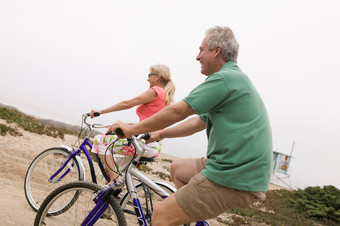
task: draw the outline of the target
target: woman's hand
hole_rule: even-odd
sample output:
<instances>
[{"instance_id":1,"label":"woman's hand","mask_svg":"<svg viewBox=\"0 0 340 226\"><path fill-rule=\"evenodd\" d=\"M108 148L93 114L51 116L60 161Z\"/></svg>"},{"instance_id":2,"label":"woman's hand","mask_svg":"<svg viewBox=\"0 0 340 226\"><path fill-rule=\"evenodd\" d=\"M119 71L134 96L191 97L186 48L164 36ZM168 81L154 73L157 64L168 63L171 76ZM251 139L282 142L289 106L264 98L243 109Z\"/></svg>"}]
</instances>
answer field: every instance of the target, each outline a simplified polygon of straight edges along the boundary
<instances>
[{"instance_id":1,"label":"woman's hand","mask_svg":"<svg viewBox=\"0 0 340 226\"><path fill-rule=\"evenodd\" d=\"M150 139L146 140L145 143L147 144L155 141L159 141L163 139L161 132L162 134L162 130L160 131L150 132L149 135L150 135Z\"/></svg>"},{"instance_id":2,"label":"woman's hand","mask_svg":"<svg viewBox=\"0 0 340 226\"><path fill-rule=\"evenodd\" d=\"M90 113L89 113L91 117L91 119L95 117L98 117L93 114L95 113L99 113L100 111L92 109Z\"/></svg>"}]
</instances>

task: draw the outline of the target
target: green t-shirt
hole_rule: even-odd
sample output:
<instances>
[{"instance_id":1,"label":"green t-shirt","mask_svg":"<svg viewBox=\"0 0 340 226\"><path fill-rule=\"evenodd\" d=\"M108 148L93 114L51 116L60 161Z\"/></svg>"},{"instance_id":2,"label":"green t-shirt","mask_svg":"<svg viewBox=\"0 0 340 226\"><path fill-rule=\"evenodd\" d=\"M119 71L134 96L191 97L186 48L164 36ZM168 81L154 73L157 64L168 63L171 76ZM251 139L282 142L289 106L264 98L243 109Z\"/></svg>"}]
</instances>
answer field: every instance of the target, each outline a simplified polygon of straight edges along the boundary
<instances>
[{"instance_id":1,"label":"green t-shirt","mask_svg":"<svg viewBox=\"0 0 340 226\"><path fill-rule=\"evenodd\" d=\"M208 139L207 162L206 168L201 172L204 176L218 184L236 189L250 191L268 191L272 168L272 141L270 125L266 109L258 93L247 76L242 72L234 61L229 61L222 67L220 71L207 77L205 81L197 87L186 97L183 100L189 104L193 109L207 125L206 131Z\"/></svg>"}]
</instances>

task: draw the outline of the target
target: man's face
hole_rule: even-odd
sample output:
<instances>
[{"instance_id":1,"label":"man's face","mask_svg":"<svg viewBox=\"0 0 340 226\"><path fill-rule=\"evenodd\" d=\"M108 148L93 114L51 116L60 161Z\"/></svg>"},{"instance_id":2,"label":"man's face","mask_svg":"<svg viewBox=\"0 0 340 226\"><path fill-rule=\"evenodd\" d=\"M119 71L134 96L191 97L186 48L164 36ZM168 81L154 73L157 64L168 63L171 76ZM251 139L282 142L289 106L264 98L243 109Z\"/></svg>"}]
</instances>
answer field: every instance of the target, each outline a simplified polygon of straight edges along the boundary
<instances>
[{"instance_id":1,"label":"man's face","mask_svg":"<svg viewBox=\"0 0 340 226\"><path fill-rule=\"evenodd\" d=\"M195 59L201 63L201 73L208 76L216 72L215 69L214 61L215 59L215 51L213 50L208 50L207 40L209 39L210 35L207 35L203 40L199 48L199 53Z\"/></svg>"}]
</instances>

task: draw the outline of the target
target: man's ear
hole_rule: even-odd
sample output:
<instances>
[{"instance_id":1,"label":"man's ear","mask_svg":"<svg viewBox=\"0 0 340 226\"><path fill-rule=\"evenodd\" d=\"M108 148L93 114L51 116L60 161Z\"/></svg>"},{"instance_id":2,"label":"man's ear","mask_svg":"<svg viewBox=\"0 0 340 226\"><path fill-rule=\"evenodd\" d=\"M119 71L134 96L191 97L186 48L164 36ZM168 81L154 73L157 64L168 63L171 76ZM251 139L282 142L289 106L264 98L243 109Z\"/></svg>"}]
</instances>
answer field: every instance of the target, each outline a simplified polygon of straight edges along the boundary
<instances>
[{"instance_id":1,"label":"man's ear","mask_svg":"<svg viewBox=\"0 0 340 226\"><path fill-rule=\"evenodd\" d=\"M221 53L222 49L222 48L218 46L218 47L215 48L215 56L217 56Z\"/></svg>"}]
</instances>

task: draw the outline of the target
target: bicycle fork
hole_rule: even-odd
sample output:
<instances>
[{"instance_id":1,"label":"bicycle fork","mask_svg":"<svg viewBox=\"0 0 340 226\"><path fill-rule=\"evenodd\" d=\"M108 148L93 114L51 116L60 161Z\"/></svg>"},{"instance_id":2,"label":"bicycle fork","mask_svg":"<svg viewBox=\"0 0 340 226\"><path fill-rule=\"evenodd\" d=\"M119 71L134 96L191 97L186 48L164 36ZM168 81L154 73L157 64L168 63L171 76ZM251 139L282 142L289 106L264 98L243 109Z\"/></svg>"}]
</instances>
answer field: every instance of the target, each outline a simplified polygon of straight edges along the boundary
<instances>
[{"instance_id":1,"label":"bicycle fork","mask_svg":"<svg viewBox=\"0 0 340 226\"><path fill-rule=\"evenodd\" d=\"M116 198L121 191L121 189L120 188L116 189L113 189L111 185L109 188L108 188L101 194L94 199L94 201L96 204L96 205L89 214L84 220L81 224L81 226L91 226L95 224L98 219L99 219L109 206L109 200L112 195Z\"/></svg>"},{"instance_id":2,"label":"bicycle fork","mask_svg":"<svg viewBox=\"0 0 340 226\"><path fill-rule=\"evenodd\" d=\"M105 211L109 205L108 204L108 203L100 199L97 201L97 205L95 207L89 214L82 223L81 225L83 226L87 226L94 225L94 224L100 217Z\"/></svg>"},{"instance_id":3,"label":"bicycle fork","mask_svg":"<svg viewBox=\"0 0 340 226\"><path fill-rule=\"evenodd\" d=\"M137 217L139 225L143 226L147 226L147 225L144 213L143 213L141 205L139 199L136 197L134 197L133 200L133 204Z\"/></svg>"},{"instance_id":4,"label":"bicycle fork","mask_svg":"<svg viewBox=\"0 0 340 226\"><path fill-rule=\"evenodd\" d=\"M128 191L130 191L130 196L132 200L134 209L138 220L139 225L143 226L147 226L147 224L145 216L143 212L142 207L139 200L137 196L137 194L131 175L126 175L126 180Z\"/></svg>"}]
</instances>

